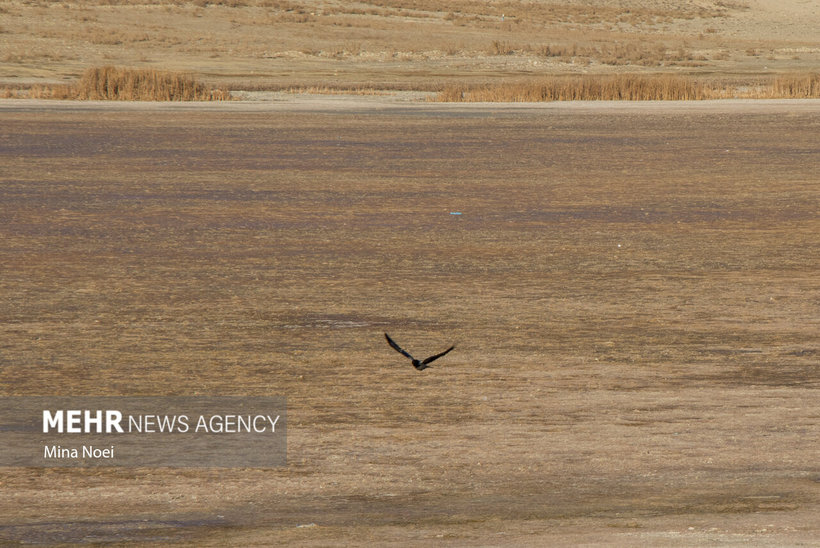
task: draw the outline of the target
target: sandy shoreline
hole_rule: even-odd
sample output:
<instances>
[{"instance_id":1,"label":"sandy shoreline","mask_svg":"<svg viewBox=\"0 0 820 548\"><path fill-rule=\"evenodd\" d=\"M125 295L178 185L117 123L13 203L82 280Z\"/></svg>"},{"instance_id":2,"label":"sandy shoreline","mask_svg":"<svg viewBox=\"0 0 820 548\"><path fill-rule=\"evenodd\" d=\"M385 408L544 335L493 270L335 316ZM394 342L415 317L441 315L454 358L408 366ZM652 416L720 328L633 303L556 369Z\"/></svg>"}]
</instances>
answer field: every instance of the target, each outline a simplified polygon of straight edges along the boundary
<instances>
[{"instance_id":1,"label":"sandy shoreline","mask_svg":"<svg viewBox=\"0 0 820 548\"><path fill-rule=\"evenodd\" d=\"M396 110L433 112L438 111L519 111L526 110L574 112L629 112L633 113L646 112L692 113L699 112L736 112L757 113L783 111L811 112L820 109L820 99L729 99L694 101L567 101L545 102L495 102L457 103L431 102L426 100L427 93L404 92L380 96L297 94L274 92L257 92L250 96L254 99L223 102L136 102L114 101L66 101L35 99L0 99L0 112L40 111L47 112L70 111L228 111L243 112L298 111L337 111L341 112L365 110Z\"/></svg>"}]
</instances>

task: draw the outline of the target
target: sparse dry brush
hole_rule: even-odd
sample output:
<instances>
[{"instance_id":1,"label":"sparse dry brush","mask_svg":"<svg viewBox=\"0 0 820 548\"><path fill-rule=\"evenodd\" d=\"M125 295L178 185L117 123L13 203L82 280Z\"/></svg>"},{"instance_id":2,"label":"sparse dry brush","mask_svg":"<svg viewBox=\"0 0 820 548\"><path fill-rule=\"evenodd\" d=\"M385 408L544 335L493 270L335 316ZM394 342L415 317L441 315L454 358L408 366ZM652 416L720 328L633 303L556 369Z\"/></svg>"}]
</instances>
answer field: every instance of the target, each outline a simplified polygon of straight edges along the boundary
<instances>
[{"instance_id":1,"label":"sparse dry brush","mask_svg":"<svg viewBox=\"0 0 820 548\"><path fill-rule=\"evenodd\" d=\"M556 22L578 24L596 24L614 21L635 25L665 22L677 19L711 18L725 16L728 10L739 9L739 7L718 5L708 8L689 2L671 3L667 6L655 8L634 6L612 6L598 5L594 7L567 2L531 2L516 0L502 0L495 2L488 2L481 0L457 0L443 4L435 0L367 0L364 4L374 5L386 8L411 10L415 13L424 12L441 14L446 20L456 22L466 20L478 23L488 20L496 21L504 14L508 21L537 25L552 24Z\"/></svg>"},{"instance_id":2,"label":"sparse dry brush","mask_svg":"<svg viewBox=\"0 0 820 548\"><path fill-rule=\"evenodd\" d=\"M154 101L214 101L231 99L229 91L212 87L197 81L191 76L181 73L148 69L135 69L107 66L88 69L76 84L43 85L35 86L24 92L17 92L12 95L33 98L93 100ZM6 95L12 96L11 92L7 90Z\"/></svg>"},{"instance_id":3,"label":"sparse dry brush","mask_svg":"<svg viewBox=\"0 0 820 548\"><path fill-rule=\"evenodd\" d=\"M700 56L696 57L683 45L671 47L664 43L625 42L605 43L597 45L588 45L552 43L535 46L529 44L517 45L501 40L493 40L487 48L487 54L494 55L530 54L546 58L556 58L565 63L588 64L595 62L605 65L620 66L697 66L696 61L706 61L706 57Z\"/></svg>"},{"instance_id":4,"label":"sparse dry brush","mask_svg":"<svg viewBox=\"0 0 820 548\"><path fill-rule=\"evenodd\" d=\"M585 67L584 73L641 72L644 67L673 73L673 67L706 68L702 74L755 74L793 70L816 70L820 53L807 42L802 48L786 48L768 33L753 41L733 37L729 31L747 6L744 2L711 0L590 2L577 0L455 0L443 3L435 0L365 0L354 2L321 0L91 0L87 2L39 0L1 2L0 34L4 41L0 54L7 76L3 81L27 88L35 81L69 82L89 66L171 67L198 72L207 70L209 82L222 84L229 79L243 80L238 90L265 80L280 88L322 86L326 79L336 79L330 86L378 81L430 89L430 75L436 75L433 83L452 82L479 85L487 78L523 78L543 69L544 75ZM44 97L72 92L48 88L37 91ZM745 65L736 71L732 63Z\"/></svg>"}]
</instances>

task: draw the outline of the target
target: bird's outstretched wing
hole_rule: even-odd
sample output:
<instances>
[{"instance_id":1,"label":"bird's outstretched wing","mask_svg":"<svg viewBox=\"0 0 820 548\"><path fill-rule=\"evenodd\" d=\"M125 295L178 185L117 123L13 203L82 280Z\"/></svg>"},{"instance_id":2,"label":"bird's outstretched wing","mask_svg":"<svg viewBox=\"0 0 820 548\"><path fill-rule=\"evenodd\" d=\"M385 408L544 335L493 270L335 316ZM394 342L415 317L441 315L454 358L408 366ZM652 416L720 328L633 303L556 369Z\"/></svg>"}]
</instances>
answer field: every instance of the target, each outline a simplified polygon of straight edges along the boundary
<instances>
[{"instance_id":1,"label":"bird's outstretched wing","mask_svg":"<svg viewBox=\"0 0 820 548\"><path fill-rule=\"evenodd\" d=\"M413 360L415 359L407 352L400 347L391 339L387 333L384 333L386 339L389 345L398 352L410 359Z\"/></svg>"},{"instance_id":2,"label":"bird's outstretched wing","mask_svg":"<svg viewBox=\"0 0 820 548\"><path fill-rule=\"evenodd\" d=\"M455 348L455 346L451 346L451 347L444 351L438 354L431 356L427 358L421 362L422 364L426 365L441 357L445 355L451 351Z\"/></svg>"}]
</instances>

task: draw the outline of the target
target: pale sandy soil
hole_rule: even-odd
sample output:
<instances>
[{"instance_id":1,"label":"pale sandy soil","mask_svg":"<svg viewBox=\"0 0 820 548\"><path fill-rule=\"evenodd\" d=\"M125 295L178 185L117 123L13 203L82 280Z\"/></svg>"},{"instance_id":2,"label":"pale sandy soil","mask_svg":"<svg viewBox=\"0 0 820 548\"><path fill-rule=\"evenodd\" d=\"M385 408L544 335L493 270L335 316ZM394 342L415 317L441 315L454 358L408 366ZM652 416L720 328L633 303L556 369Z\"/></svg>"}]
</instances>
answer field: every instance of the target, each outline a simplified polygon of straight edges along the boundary
<instances>
[{"instance_id":1,"label":"pale sandy soil","mask_svg":"<svg viewBox=\"0 0 820 548\"><path fill-rule=\"evenodd\" d=\"M816 2L801 0L665 1L661 0L527 3L512 1L502 5L462 0L450 3L445 11L437 2L403 2L399 0L347 3L321 0L237 2L235 7L156 0L135 5L88 2L25 2L13 0L0 4L0 84L74 80L85 68L107 64L189 71L212 82L240 89L277 89L293 85L362 86L407 89L434 89L448 82L478 83L537 78L548 74L650 71L699 74L744 78L773 73L816 70L820 64L820 14Z\"/></svg>"},{"instance_id":2,"label":"pale sandy soil","mask_svg":"<svg viewBox=\"0 0 820 548\"><path fill-rule=\"evenodd\" d=\"M720 114L732 109L737 109L747 114L768 114L774 112L803 113L814 112L820 103L818 99L728 99L689 101L577 101L496 103L492 102L450 103L429 101L436 94L429 92L402 92L393 91L377 96L371 95L279 92L239 92L240 100L229 102L117 102L95 101L59 101L35 99L0 99L0 112L98 112L102 111L221 112L252 113L281 112L407 112L434 114L442 112L484 112L488 109L505 112L530 111L583 112L653 114L668 112L711 113Z\"/></svg>"}]
</instances>

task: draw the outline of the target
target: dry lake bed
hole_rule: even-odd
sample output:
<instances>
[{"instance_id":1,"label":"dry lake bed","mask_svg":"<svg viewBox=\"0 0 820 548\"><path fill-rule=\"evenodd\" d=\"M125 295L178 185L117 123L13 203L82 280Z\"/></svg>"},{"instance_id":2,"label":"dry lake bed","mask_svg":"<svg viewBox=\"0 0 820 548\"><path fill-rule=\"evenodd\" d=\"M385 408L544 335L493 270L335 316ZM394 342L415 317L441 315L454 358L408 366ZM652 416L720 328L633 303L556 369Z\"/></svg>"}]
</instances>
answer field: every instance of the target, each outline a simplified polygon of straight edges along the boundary
<instances>
[{"instance_id":1,"label":"dry lake bed","mask_svg":"<svg viewBox=\"0 0 820 548\"><path fill-rule=\"evenodd\" d=\"M285 396L288 404L288 463L279 468L0 468L0 543L136 542L193 545L500 545L809 546L820 540L820 398L820 101L523 105L439 105L390 99L296 98L290 100L202 105L0 102L0 390L3 395L210 395ZM412 353L434 353L455 344L456 349L420 373L385 343L385 330Z\"/></svg>"}]
</instances>

